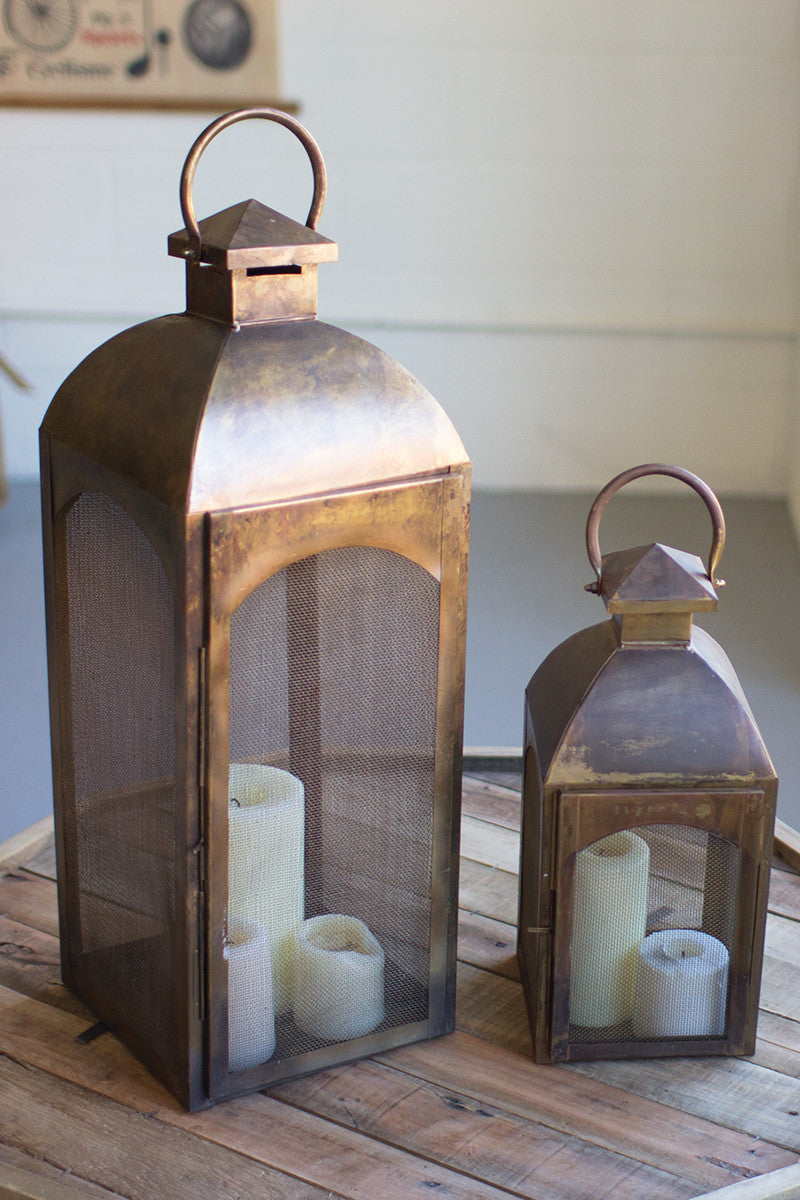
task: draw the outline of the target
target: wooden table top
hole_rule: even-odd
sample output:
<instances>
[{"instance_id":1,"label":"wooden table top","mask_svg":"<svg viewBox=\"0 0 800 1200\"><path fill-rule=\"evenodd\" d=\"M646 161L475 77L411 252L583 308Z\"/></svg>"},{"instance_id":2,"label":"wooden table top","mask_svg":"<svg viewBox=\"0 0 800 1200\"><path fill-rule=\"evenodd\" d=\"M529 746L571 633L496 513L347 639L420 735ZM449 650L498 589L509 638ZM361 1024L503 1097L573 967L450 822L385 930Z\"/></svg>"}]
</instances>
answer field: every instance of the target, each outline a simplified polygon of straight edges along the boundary
<instances>
[{"instance_id":1,"label":"wooden table top","mask_svg":"<svg viewBox=\"0 0 800 1200\"><path fill-rule=\"evenodd\" d=\"M84 1046L75 1040L95 1019L59 982L57 909L51 832L45 822L0 849L0 1197L76 1200L81 1197L136 1200L431 1200L492 1200L526 1197L542 1200L680 1200L716 1192L727 1200L800 1197L800 1017L800 874L778 860L773 868L757 1051L753 1059L663 1059L540 1066L530 1059L530 1037L514 954L520 806L519 791L467 777L464 784L457 1032L449 1036L399 1049L188 1115L110 1033Z\"/></svg>"}]
</instances>

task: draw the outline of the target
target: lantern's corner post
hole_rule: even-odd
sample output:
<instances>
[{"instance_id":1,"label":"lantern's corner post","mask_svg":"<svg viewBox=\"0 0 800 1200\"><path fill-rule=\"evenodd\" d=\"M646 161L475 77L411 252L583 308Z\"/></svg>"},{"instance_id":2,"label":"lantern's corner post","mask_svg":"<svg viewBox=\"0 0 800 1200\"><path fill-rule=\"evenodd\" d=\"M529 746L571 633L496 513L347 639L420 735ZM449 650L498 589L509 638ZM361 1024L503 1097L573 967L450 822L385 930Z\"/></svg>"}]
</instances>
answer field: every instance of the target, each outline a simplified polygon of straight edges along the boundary
<instances>
[{"instance_id":1,"label":"lantern's corner post","mask_svg":"<svg viewBox=\"0 0 800 1200\"><path fill-rule=\"evenodd\" d=\"M750 983L745 1014L741 1049L732 1049L731 1053L747 1056L755 1054L759 1002L761 989L766 930L768 899L774 843L774 831L777 801L778 779L775 775L764 781L760 817L763 835L760 855L757 864Z\"/></svg>"},{"instance_id":2,"label":"lantern's corner post","mask_svg":"<svg viewBox=\"0 0 800 1200\"><path fill-rule=\"evenodd\" d=\"M60 882L58 894L61 971L64 984L73 986L72 941L69 933L70 909L68 899L72 877L66 858L66 818L63 799L63 765L62 746L66 745L66 731L63 726L65 720L69 724L68 689L60 685L63 669L59 659L58 628L56 594L56 514L54 509L53 464L51 438L42 425L39 432L41 507L43 550L44 593L51 759L55 845L58 878Z\"/></svg>"},{"instance_id":3,"label":"lantern's corner post","mask_svg":"<svg viewBox=\"0 0 800 1200\"><path fill-rule=\"evenodd\" d=\"M178 1022L181 1063L178 1099L190 1112L208 1105L205 1071L207 1055L206 1017L205 894L206 855L205 724L207 679L205 670L206 614L206 576L204 515L176 513L173 525L173 543L176 561L176 756L177 816L176 843L176 993L179 1005Z\"/></svg>"},{"instance_id":4,"label":"lantern's corner post","mask_svg":"<svg viewBox=\"0 0 800 1200\"><path fill-rule=\"evenodd\" d=\"M437 716L435 791L439 816L435 823L431 952L430 1037L451 1033L455 1028L459 886L465 680L466 670L466 626L470 493L470 463L457 466L447 477L443 498L441 548L441 583L439 629L439 689Z\"/></svg>"}]
</instances>

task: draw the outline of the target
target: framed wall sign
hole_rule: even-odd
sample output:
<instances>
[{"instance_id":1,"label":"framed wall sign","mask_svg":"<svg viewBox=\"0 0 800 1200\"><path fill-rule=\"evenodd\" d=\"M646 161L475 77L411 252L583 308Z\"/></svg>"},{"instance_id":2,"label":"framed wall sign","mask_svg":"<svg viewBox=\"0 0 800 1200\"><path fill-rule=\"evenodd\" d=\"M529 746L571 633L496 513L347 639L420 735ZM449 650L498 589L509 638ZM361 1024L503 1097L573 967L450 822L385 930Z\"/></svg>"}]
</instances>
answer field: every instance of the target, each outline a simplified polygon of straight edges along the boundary
<instances>
[{"instance_id":1,"label":"framed wall sign","mask_svg":"<svg viewBox=\"0 0 800 1200\"><path fill-rule=\"evenodd\" d=\"M275 0L0 0L0 104L208 109L254 103L279 103Z\"/></svg>"}]
</instances>

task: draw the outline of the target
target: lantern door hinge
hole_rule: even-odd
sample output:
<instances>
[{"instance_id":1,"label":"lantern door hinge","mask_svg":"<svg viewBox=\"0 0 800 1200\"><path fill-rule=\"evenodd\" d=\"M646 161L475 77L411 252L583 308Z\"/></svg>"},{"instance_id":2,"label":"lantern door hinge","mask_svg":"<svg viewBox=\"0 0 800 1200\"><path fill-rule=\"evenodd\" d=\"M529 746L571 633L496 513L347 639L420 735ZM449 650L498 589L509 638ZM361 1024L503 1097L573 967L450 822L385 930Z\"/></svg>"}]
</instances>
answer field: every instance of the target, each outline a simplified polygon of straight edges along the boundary
<instances>
[{"instance_id":1,"label":"lantern door hinge","mask_svg":"<svg viewBox=\"0 0 800 1200\"><path fill-rule=\"evenodd\" d=\"M207 720L208 662L207 647L200 645L198 653L198 727L197 746L198 760L197 764L198 782L200 793L200 816L201 824L205 824L206 808L207 741Z\"/></svg>"},{"instance_id":2,"label":"lantern door hinge","mask_svg":"<svg viewBox=\"0 0 800 1200\"><path fill-rule=\"evenodd\" d=\"M195 977L196 1015L198 1020L204 1021L207 1013L207 962L206 939L207 930L206 849L205 842L201 839L192 847L195 858L195 892L196 912L195 916L196 934Z\"/></svg>"}]
</instances>

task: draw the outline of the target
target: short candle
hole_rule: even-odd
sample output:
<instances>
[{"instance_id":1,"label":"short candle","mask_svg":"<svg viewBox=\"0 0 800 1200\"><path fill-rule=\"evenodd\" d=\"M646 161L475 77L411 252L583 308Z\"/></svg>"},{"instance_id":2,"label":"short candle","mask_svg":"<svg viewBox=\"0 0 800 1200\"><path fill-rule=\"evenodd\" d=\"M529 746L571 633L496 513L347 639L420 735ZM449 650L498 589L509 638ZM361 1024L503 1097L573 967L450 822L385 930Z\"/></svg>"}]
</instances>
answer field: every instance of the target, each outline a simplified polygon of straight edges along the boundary
<instances>
[{"instance_id":1,"label":"short candle","mask_svg":"<svg viewBox=\"0 0 800 1200\"><path fill-rule=\"evenodd\" d=\"M710 935L697 930L670 929L654 932L645 938L638 952L634 1037L724 1036L725 1030L729 954L723 943Z\"/></svg>"},{"instance_id":2,"label":"short candle","mask_svg":"<svg viewBox=\"0 0 800 1200\"><path fill-rule=\"evenodd\" d=\"M293 976L293 1014L296 1025L309 1035L329 1041L341 1041L362 1036L372 1031L384 1019L384 951L364 922L352 916L340 914L324 914L305 921L294 933Z\"/></svg>"},{"instance_id":3,"label":"short candle","mask_svg":"<svg viewBox=\"0 0 800 1200\"><path fill-rule=\"evenodd\" d=\"M274 1053L276 1044L269 930L257 922L234 917L229 923L224 955L228 964L228 996L229 1070L235 1071L243 1070L267 1061Z\"/></svg>"}]
</instances>

